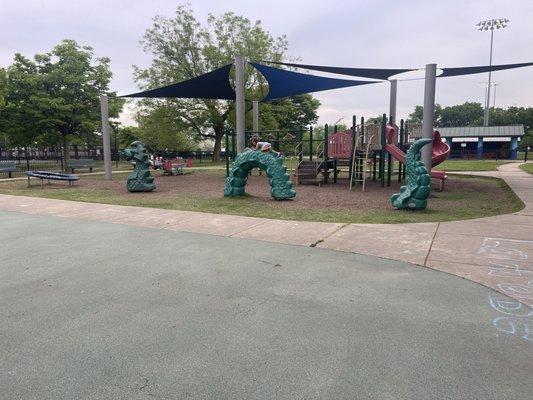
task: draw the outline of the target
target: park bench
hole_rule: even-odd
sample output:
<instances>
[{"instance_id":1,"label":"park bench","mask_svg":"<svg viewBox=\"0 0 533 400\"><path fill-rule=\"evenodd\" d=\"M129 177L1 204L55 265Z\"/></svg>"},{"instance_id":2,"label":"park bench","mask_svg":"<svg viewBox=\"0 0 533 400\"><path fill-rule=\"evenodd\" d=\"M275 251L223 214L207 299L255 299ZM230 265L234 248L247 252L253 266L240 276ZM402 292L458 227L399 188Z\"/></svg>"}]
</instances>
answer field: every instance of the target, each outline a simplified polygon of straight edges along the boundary
<instances>
[{"instance_id":1,"label":"park bench","mask_svg":"<svg viewBox=\"0 0 533 400\"><path fill-rule=\"evenodd\" d=\"M91 173L95 165L95 163L93 159L68 159L66 165L67 163L67 168L71 169L72 173L74 173L75 169L88 168Z\"/></svg>"},{"instance_id":2,"label":"park bench","mask_svg":"<svg viewBox=\"0 0 533 400\"><path fill-rule=\"evenodd\" d=\"M8 173L9 178L11 178L13 172L17 172L21 171L17 167L15 162L7 161L8 162L4 161L0 162L0 173Z\"/></svg>"},{"instance_id":3,"label":"park bench","mask_svg":"<svg viewBox=\"0 0 533 400\"><path fill-rule=\"evenodd\" d=\"M30 178L36 178L41 180L41 187L43 187L45 178L48 181L53 180L68 181L70 187L73 182L79 179L77 175L65 173L56 172L48 171L27 171L26 173L28 181L28 187L30 187Z\"/></svg>"}]
</instances>

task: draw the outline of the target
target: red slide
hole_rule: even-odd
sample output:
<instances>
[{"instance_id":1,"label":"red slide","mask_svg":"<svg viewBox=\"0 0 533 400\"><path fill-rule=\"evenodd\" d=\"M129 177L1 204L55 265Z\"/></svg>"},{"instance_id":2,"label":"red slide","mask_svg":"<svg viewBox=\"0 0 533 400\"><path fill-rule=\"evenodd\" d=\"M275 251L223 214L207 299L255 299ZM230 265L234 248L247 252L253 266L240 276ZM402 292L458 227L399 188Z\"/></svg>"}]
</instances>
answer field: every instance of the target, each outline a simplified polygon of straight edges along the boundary
<instances>
[{"instance_id":1,"label":"red slide","mask_svg":"<svg viewBox=\"0 0 533 400\"><path fill-rule=\"evenodd\" d=\"M450 147L446 142L442 142L440 134L438 131L434 131L434 136L432 148L432 167L440 164L448 158L450 151ZM391 143L395 133L395 129L388 124L386 128L387 142L385 149L388 152L396 159L403 163L405 162L405 153L398 147ZM444 171L431 170L431 178L439 179L443 180L447 178Z\"/></svg>"}]
</instances>

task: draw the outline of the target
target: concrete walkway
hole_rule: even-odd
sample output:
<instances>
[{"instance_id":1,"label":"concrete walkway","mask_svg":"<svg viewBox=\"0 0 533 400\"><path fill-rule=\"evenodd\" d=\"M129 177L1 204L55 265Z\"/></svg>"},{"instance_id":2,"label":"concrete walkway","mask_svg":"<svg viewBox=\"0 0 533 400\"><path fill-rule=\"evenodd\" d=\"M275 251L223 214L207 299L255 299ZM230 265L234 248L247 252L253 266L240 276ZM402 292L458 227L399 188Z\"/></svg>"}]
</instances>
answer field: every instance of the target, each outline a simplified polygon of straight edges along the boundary
<instances>
[{"instance_id":1,"label":"concrete walkway","mask_svg":"<svg viewBox=\"0 0 533 400\"><path fill-rule=\"evenodd\" d=\"M526 205L525 209L513 214L457 222L384 225L372 224L345 224L276 220L237 216L88 203L18 196L0 195L0 210L109 222L138 226L250 239L323 248L369 255L412 263L450 273L485 285L511 297L528 306L533 306L533 196L533 177L520 169L519 162L501 165L498 172L489 174L503 178Z\"/></svg>"}]
</instances>

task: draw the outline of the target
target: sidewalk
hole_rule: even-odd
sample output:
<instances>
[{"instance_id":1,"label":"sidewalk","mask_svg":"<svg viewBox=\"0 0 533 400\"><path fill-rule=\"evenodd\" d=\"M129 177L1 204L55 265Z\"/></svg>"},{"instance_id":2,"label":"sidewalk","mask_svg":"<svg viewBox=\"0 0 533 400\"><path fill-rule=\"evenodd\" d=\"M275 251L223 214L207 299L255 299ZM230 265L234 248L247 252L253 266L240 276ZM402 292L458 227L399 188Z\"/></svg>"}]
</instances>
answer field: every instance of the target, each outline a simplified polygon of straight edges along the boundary
<instances>
[{"instance_id":1,"label":"sidewalk","mask_svg":"<svg viewBox=\"0 0 533 400\"><path fill-rule=\"evenodd\" d=\"M529 306L533 306L533 215L533 177L520 169L518 163L500 165L498 172L491 172L489 176L497 176L505 180L527 206L517 213L473 220L438 223L395 224L345 224L275 220L238 216L111 205L17 196L0 195L0 210L73 218L198 233L324 248L334 250L357 253L413 263L453 274L485 285L509 296Z\"/></svg>"}]
</instances>

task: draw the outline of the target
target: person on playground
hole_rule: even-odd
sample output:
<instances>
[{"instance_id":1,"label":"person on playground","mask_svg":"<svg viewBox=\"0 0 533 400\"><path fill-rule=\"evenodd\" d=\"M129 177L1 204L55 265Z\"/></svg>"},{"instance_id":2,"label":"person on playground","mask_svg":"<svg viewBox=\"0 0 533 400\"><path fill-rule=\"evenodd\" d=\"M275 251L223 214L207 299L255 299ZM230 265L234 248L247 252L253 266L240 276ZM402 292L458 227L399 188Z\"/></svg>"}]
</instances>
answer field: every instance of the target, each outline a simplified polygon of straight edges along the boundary
<instances>
[{"instance_id":1,"label":"person on playground","mask_svg":"<svg viewBox=\"0 0 533 400\"><path fill-rule=\"evenodd\" d=\"M251 146L252 150L259 150L262 152L270 152L274 154L279 158L281 153L272 150L272 145L268 142L264 142L260 141L258 136L254 135L251 139Z\"/></svg>"}]
</instances>

